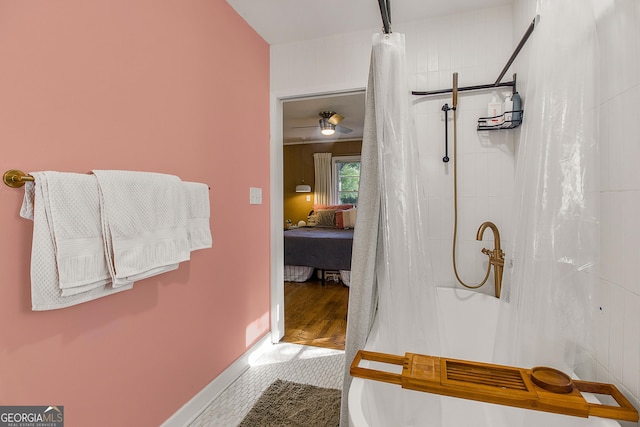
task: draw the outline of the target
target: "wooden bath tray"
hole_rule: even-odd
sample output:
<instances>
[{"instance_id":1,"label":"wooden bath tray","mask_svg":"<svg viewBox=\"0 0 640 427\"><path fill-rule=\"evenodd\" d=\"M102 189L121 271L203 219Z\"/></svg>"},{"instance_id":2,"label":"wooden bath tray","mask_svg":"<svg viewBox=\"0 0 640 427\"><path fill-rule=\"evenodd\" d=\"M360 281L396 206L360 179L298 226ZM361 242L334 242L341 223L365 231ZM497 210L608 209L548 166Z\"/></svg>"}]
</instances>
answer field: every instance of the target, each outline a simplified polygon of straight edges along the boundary
<instances>
[{"instance_id":1,"label":"wooden bath tray","mask_svg":"<svg viewBox=\"0 0 640 427\"><path fill-rule=\"evenodd\" d=\"M596 416L628 421L638 421L638 412L613 384L573 380L565 374L552 368L540 367L528 369L409 353L402 356L359 350L351 365L350 372L352 376L400 385L407 389L497 404L582 417ZM365 360L403 366L401 374L360 367L361 360ZM585 392L611 396L619 406L590 403L585 400L580 392Z\"/></svg>"}]
</instances>

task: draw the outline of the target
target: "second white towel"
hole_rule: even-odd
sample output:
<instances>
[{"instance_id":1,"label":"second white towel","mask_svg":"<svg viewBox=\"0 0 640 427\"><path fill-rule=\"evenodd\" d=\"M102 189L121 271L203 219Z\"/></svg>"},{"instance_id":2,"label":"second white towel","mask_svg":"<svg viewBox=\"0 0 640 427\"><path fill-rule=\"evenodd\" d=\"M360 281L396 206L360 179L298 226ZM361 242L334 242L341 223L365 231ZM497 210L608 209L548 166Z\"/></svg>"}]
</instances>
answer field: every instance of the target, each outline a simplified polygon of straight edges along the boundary
<instances>
[{"instance_id":1,"label":"second white towel","mask_svg":"<svg viewBox=\"0 0 640 427\"><path fill-rule=\"evenodd\" d=\"M210 209L209 188L206 184L194 182L184 182L185 194L187 202L187 224L190 246L190 250L193 251L212 247L212 238L209 224L210 218Z\"/></svg>"},{"instance_id":2,"label":"second white towel","mask_svg":"<svg viewBox=\"0 0 640 427\"><path fill-rule=\"evenodd\" d=\"M179 263L190 259L190 247L187 229L187 208L186 197L182 181L177 176L147 172L107 170L93 170L98 181L101 207L101 219L108 263L114 287L130 285L135 281L157 275L177 268Z\"/></svg>"}]
</instances>

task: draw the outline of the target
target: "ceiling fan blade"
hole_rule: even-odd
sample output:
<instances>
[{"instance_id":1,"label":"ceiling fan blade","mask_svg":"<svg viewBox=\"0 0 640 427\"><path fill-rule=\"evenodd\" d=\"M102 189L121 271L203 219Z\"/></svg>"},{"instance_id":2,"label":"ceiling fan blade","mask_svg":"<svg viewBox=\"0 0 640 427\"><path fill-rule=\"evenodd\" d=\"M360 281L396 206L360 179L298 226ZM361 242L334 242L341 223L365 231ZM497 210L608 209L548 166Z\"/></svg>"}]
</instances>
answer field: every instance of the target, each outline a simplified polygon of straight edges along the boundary
<instances>
[{"instance_id":1,"label":"ceiling fan blade","mask_svg":"<svg viewBox=\"0 0 640 427\"><path fill-rule=\"evenodd\" d=\"M329 123L330 123L334 125L337 125L345 118L339 114L335 113L328 119Z\"/></svg>"},{"instance_id":2,"label":"ceiling fan blade","mask_svg":"<svg viewBox=\"0 0 640 427\"><path fill-rule=\"evenodd\" d=\"M354 130L349 128L341 126L336 126L336 130L341 133L346 134L350 133Z\"/></svg>"},{"instance_id":3,"label":"ceiling fan blade","mask_svg":"<svg viewBox=\"0 0 640 427\"><path fill-rule=\"evenodd\" d=\"M297 129L312 128L316 128L319 126L317 125L313 125L311 126L293 126L289 128L292 129Z\"/></svg>"}]
</instances>

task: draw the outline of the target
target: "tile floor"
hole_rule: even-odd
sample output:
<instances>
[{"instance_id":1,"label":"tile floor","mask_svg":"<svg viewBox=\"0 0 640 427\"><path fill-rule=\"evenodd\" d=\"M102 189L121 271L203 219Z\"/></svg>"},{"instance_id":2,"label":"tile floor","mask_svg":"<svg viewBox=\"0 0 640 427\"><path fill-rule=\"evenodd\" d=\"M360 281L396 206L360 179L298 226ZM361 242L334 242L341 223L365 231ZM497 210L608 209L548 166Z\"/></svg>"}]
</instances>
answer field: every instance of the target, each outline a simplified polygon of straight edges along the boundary
<instances>
[{"instance_id":1,"label":"tile floor","mask_svg":"<svg viewBox=\"0 0 640 427\"><path fill-rule=\"evenodd\" d=\"M274 344L266 343L249 360L250 368L246 371L218 397L191 423L189 427L236 427L242 420L266 388L276 379L280 379L315 385L320 387L341 389L344 372L344 351L285 343Z\"/></svg>"}]
</instances>

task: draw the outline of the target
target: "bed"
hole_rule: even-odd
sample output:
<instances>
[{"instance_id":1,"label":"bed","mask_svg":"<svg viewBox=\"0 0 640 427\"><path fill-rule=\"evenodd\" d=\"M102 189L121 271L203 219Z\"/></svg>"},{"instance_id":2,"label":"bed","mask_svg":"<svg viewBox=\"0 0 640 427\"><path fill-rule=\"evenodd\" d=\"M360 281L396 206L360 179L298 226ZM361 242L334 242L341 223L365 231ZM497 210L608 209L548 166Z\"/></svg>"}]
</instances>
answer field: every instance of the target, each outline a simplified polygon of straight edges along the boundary
<instances>
[{"instance_id":1,"label":"bed","mask_svg":"<svg viewBox=\"0 0 640 427\"><path fill-rule=\"evenodd\" d=\"M345 214L343 218L339 218L336 225L336 212L343 212L339 209L314 209L314 214L319 217L311 219L318 225L311 227L302 227L284 230L284 249L285 281L295 281L300 282L308 280L316 269L322 272L322 279L324 285L325 272L330 271L340 272L341 280L348 285L351 260L355 218L355 207L352 221L349 213ZM324 211L332 211L325 214Z\"/></svg>"}]
</instances>

